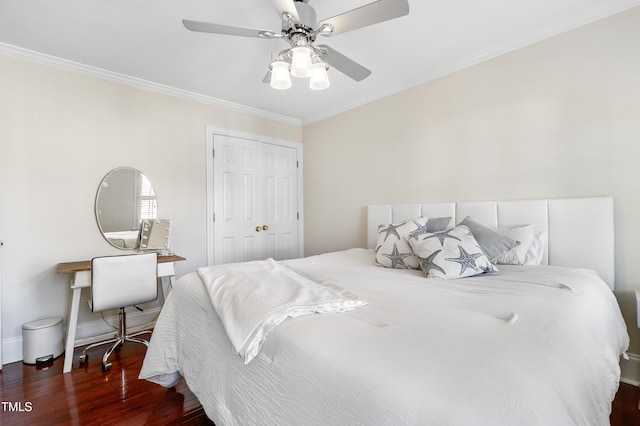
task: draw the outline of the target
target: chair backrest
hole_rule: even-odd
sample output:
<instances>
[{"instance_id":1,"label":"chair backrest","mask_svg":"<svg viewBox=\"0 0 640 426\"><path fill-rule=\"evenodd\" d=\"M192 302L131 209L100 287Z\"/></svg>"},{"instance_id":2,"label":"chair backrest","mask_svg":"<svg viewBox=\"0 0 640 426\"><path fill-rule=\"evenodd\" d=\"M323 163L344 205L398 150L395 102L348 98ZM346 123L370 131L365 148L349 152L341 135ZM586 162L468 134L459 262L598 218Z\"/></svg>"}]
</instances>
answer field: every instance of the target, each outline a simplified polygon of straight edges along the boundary
<instances>
[{"instance_id":1,"label":"chair backrest","mask_svg":"<svg viewBox=\"0 0 640 426\"><path fill-rule=\"evenodd\" d=\"M157 280L157 253L147 253L143 254L96 257L91 261L91 310L95 312L135 305L156 300L158 291Z\"/></svg>"}]
</instances>

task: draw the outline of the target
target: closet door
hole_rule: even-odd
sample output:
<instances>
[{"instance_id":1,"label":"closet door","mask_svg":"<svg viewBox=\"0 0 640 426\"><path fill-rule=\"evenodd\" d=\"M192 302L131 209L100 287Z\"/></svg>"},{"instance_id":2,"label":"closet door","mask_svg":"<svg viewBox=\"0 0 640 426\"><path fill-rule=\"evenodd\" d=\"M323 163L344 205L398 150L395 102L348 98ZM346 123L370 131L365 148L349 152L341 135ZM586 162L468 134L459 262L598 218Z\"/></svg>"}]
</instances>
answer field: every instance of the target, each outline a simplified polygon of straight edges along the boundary
<instances>
[{"instance_id":1,"label":"closet door","mask_svg":"<svg viewBox=\"0 0 640 426\"><path fill-rule=\"evenodd\" d=\"M293 148L252 140L235 137L214 135L213 183L214 195L214 264L257 260L271 257L277 260L296 257L298 249L297 244L297 151Z\"/></svg>"},{"instance_id":2,"label":"closet door","mask_svg":"<svg viewBox=\"0 0 640 426\"><path fill-rule=\"evenodd\" d=\"M262 167L259 186L263 192L259 206L263 221L261 236L264 240L264 252L260 258L270 257L279 260L297 257L297 229L298 225L297 210L297 153L295 149L266 143L261 143Z\"/></svg>"}]
</instances>

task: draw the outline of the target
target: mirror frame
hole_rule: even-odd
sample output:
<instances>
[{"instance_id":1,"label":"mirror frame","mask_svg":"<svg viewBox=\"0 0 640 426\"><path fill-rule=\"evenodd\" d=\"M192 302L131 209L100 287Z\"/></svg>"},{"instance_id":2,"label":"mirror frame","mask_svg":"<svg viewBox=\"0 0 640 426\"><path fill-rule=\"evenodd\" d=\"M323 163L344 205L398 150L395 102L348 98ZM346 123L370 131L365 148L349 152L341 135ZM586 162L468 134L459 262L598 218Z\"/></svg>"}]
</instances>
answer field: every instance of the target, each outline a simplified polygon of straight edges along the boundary
<instances>
[{"instance_id":1,"label":"mirror frame","mask_svg":"<svg viewBox=\"0 0 640 426\"><path fill-rule=\"evenodd\" d=\"M135 168L126 166L111 169L103 178L100 183L96 192L94 207L94 214L99 231L105 240L112 246L121 250L134 250L139 248L140 230L140 224L138 224L137 235L136 240L132 247L124 243L120 244L107 236L100 219L100 216L102 212L99 207L101 191L103 188L108 187L108 179L118 172L124 170L133 172L138 176L144 177L149 183L155 204L155 217L151 219L157 219L158 205L156 192L150 180L139 170ZM133 228L122 231L129 231L134 232ZM124 199L122 204L126 204L126 199ZM139 222L143 222L141 218Z\"/></svg>"}]
</instances>

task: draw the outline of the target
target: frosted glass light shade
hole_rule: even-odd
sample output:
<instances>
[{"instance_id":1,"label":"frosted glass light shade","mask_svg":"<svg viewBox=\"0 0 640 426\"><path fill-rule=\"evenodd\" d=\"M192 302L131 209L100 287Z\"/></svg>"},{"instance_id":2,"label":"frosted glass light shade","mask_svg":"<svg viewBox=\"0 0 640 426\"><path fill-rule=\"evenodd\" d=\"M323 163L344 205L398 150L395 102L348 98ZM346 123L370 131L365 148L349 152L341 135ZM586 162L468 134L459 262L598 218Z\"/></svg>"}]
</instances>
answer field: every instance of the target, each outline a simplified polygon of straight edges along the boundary
<instances>
[{"instance_id":1,"label":"frosted glass light shade","mask_svg":"<svg viewBox=\"0 0 640 426\"><path fill-rule=\"evenodd\" d=\"M271 63L271 77L270 84L274 89L283 90L290 88L292 84L289 72L289 64L284 61L275 61Z\"/></svg>"},{"instance_id":2,"label":"frosted glass light shade","mask_svg":"<svg viewBox=\"0 0 640 426\"><path fill-rule=\"evenodd\" d=\"M291 49L292 53L291 74L299 78L305 78L310 76L311 72L312 63L311 58L311 50L307 47L302 46L300 47L294 47Z\"/></svg>"},{"instance_id":3,"label":"frosted glass light shade","mask_svg":"<svg viewBox=\"0 0 640 426\"><path fill-rule=\"evenodd\" d=\"M310 82L310 88L313 90L324 90L330 86L328 75L325 63L321 62L318 62L313 64L311 71Z\"/></svg>"}]
</instances>

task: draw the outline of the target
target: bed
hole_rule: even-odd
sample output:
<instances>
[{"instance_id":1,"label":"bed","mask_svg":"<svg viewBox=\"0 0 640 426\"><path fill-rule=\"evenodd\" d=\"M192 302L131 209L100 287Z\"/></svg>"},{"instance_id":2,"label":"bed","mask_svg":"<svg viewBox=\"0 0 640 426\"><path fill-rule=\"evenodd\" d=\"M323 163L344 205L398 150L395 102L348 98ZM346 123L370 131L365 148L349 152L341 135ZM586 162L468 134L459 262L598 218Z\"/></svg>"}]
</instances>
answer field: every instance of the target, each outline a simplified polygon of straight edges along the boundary
<instances>
[{"instance_id":1,"label":"bed","mask_svg":"<svg viewBox=\"0 0 640 426\"><path fill-rule=\"evenodd\" d=\"M614 293L613 200L609 197L594 198L367 206L367 247L278 262L291 270L348 291L367 304L344 312L301 316L282 322L270 331L257 355L247 363L238 355L212 305L211 295L198 272L187 273L176 282L158 319L139 377L169 387L183 377L216 425L485 425L606 425L620 376L619 359L630 343ZM452 217L455 225L470 216L484 225L499 228L533 225L543 244L539 265L498 265L499 271L454 280L427 278L421 270L384 268L376 260L380 225L398 223L420 217Z\"/></svg>"},{"instance_id":2,"label":"bed","mask_svg":"<svg viewBox=\"0 0 640 426\"><path fill-rule=\"evenodd\" d=\"M139 230L133 231L123 231L105 232L105 237L113 244L124 249L133 249L137 248L138 244Z\"/></svg>"}]
</instances>

